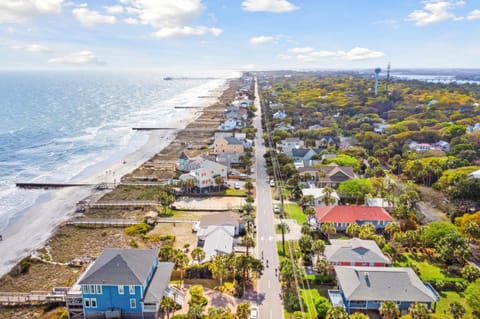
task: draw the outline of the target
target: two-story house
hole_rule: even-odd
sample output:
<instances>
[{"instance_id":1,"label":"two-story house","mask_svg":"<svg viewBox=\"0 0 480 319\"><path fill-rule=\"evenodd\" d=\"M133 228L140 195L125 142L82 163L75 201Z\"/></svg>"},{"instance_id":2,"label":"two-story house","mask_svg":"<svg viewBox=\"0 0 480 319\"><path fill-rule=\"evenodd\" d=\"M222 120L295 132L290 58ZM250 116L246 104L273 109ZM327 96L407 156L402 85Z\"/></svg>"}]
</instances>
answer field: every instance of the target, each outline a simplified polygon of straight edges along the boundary
<instances>
[{"instance_id":1,"label":"two-story house","mask_svg":"<svg viewBox=\"0 0 480 319\"><path fill-rule=\"evenodd\" d=\"M244 143L240 140L235 137L231 136L223 136L225 137L220 137L215 139L214 144L214 154L219 155L217 154L232 153L240 154L244 153Z\"/></svg>"},{"instance_id":2,"label":"two-story house","mask_svg":"<svg viewBox=\"0 0 480 319\"><path fill-rule=\"evenodd\" d=\"M335 164L331 164L326 166L300 167L297 169L301 177L305 180L305 176L309 175L311 179L306 182L312 182L319 187L323 187L327 186L336 188L340 183L347 180L351 180L357 178L352 167L344 166L339 166Z\"/></svg>"},{"instance_id":3,"label":"two-story house","mask_svg":"<svg viewBox=\"0 0 480 319\"><path fill-rule=\"evenodd\" d=\"M199 162L197 166L189 172L180 176L179 179L183 181L192 180L194 181L193 190L203 193L222 186L216 183L216 177L221 176L224 182L226 182L228 178L228 167L219 163L212 161L203 159L205 160Z\"/></svg>"},{"instance_id":4,"label":"two-story house","mask_svg":"<svg viewBox=\"0 0 480 319\"><path fill-rule=\"evenodd\" d=\"M304 147L304 143L301 139L293 137L288 137L290 138L286 138L276 145L281 148L283 152L289 155L291 154L293 149L297 149L302 148Z\"/></svg>"},{"instance_id":5,"label":"two-story house","mask_svg":"<svg viewBox=\"0 0 480 319\"><path fill-rule=\"evenodd\" d=\"M92 265L85 272L77 284L80 286L84 317L86 319L114 318L135 319L158 319L160 314L160 304L167 291L168 285L174 264L169 262L158 262L158 249L105 249Z\"/></svg>"}]
</instances>

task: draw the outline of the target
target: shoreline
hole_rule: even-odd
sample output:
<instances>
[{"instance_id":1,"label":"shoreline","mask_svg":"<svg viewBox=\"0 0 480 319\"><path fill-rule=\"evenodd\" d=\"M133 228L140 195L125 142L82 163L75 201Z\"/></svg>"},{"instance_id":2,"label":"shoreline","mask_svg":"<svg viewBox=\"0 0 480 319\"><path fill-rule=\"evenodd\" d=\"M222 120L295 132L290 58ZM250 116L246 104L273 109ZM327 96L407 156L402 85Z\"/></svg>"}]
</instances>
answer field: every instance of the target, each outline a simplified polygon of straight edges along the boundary
<instances>
[{"instance_id":1,"label":"shoreline","mask_svg":"<svg viewBox=\"0 0 480 319\"><path fill-rule=\"evenodd\" d=\"M53 237L60 226L74 215L77 202L90 196L103 193L90 188L64 188L66 189L53 190L41 195L32 206L24 210L21 217L3 231L3 240L0 244L0 254L3 258L0 264L0 277L7 275L18 262L44 246ZM193 125L210 109L226 103L221 99L230 88L235 77L226 80L216 88L218 92L218 96L206 99L200 103L200 108L196 112L192 112L175 122L175 129L164 131L139 132L135 134L148 135L146 142L138 148L130 150L117 152L113 157L88 167L72 179L84 183L95 184L105 182L119 182L122 177L139 169L146 163L162 153L169 153L169 149L176 150L175 145L181 144L178 140L186 128ZM35 217L41 213L41 218Z\"/></svg>"}]
</instances>

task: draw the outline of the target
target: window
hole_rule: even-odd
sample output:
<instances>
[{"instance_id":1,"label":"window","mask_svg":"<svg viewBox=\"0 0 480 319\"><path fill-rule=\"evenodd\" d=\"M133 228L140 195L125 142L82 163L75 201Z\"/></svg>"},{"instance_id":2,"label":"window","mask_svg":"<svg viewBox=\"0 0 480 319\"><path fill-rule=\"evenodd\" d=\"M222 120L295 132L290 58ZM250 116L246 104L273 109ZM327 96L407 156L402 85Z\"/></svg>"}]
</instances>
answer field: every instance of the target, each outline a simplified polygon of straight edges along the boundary
<instances>
[{"instance_id":1,"label":"window","mask_svg":"<svg viewBox=\"0 0 480 319\"><path fill-rule=\"evenodd\" d=\"M134 293L135 295L135 286L131 285L129 287L129 294L133 295Z\"/></svg>"},{"instance_id":2,"label":"window","mask_svg":"<svg viewBox=\"0 0 480 319\"><path fill-rule=\"evenodd\" d=\"M122 285L118 286L118 293L119 295L123 295L124 293L124 287L125 286Z\"/></svg>"},{"instance_id":3,"label":"window","mask_svg":"<svg viewBox=\"0 0 480 319\"><path fill-rule=\"evenodd\" d=\"M94 285L90 285L90 294L95 294L95 286Z\"/></svg>"},{"instance_id":4,"label":"window","mask_svg":"<svg viewBox=\"0 0 480 319\"><path fill-rule=\"evenodd\" d=\"M96 294L102 294L102 286L100 285L96 285Z\"/></svg>"},{"instance_id":5,"label":"window","mask_svg":"<svg viewBox=\"0 0 480 319\"><path fill-rule=\"evenodd\" d=\"M82 285L83 293L88 294L88 286L87 285L83 285L83 287Z\"/></svg>"},{"instance_id":6,"label":"window","mask_svg":"<svg viewBox=\"0 0 480 319\"><path fill-rule=\"evenodd\" d=\"M132 298L130 300L130 308L132 308L132 309L136 308L136 299Z\"/></svg>"},{"instance_id":7,"label":"window","mask_svg":"<svg viewBox=\"0 0 480 319\"><path fill-rule=\"evenodd\" d=\"M85 308L90 308L90 300L91 299L87 298L84 300L84 304Z\"/></svg>"},{"instance_id":8,"label":"window","mask_svg":"<svg viewBox=\"0 0 480 319\"><path fill-rule=\"evenodd\" d=\"M91 307L93 308L97 308L97 305L96 298L91 298Z\"/></svg>"}]
</instances>

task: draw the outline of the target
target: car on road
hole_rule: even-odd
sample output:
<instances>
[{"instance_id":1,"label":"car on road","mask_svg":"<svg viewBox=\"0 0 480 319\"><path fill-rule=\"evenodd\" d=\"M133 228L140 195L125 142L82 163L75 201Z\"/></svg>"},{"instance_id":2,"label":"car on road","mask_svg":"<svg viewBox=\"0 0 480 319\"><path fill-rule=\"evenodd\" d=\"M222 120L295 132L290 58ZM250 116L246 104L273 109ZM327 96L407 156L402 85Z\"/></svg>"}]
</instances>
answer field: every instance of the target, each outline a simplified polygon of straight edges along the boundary
<instances>
[{"instance_id":1,"label":"car on road","mask_svg":"<svg viewBox=\"0 0 480 319\"><path fill-rule=\"evenodd\" d=\"M272 180L270 180L270 186L273 187L275 186L275 182L272 178Z\"/></svg>"},{"instance_id":2,"label":"car on road","mask_svg":"<svg viewBox=\"0 0 480 319\"><path fill-rule=\"evenodd\" d=\"M257 319L258 317L258 307L256 306L251 306L250 309L250 317L248 318L253 319Z\"/></svg>"},{"instance_id":3,"label":"car on road","mask_svg":"<svg viewBox=\"0 0 480 319\"><path fill-rule=\"evenodd\" d=\"M280 213L280 207L279 206L275 204L273 208L273 212L276 213Z\"/></svg>"}]
</instances>

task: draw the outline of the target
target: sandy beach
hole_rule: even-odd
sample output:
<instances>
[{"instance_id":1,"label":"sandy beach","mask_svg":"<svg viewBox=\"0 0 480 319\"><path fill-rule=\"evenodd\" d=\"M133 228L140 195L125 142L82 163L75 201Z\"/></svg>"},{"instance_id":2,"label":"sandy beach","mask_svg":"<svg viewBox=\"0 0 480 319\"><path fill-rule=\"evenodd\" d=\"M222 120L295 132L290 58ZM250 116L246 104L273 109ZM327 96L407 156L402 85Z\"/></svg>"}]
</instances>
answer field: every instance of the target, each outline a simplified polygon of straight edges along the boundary
<instances>
[{"instance_id":1,"label":"sandy beach","mask_svg":"<svg viewBox=\"0 0 480 319\"><path fill-rule=\"evenodd\" d=\"M96 191L88 187L76 187L50 191L40 197L34 205L26 210L22 217L3 232L3 239L0 243L0 276L6 275L17 262L45 244L59 225L73 216L77 202L91 195ZM80 178L75 179L75 182L93 184L118 182L122 176L134 170L153 157L172 142L180 131L200 116L201 112L187 112L185 116L170 124L176 130L160 131L143 131L136 134L148 134L148 142L138 149L101 163L93 165L86 169L88 174L80 174ZM202 100L201 106L205 108L216 103L219 97L214 97ZM225 83L218 90L218 96L229 86Z\"/></svg>"}]
</instances>

